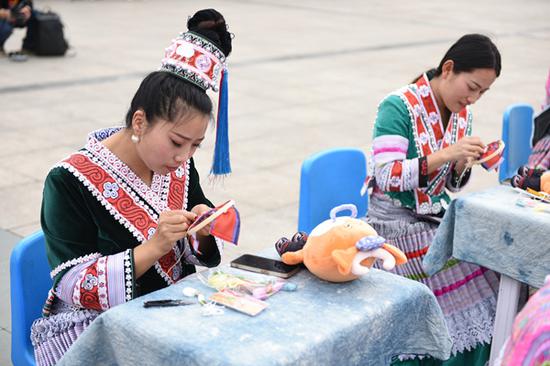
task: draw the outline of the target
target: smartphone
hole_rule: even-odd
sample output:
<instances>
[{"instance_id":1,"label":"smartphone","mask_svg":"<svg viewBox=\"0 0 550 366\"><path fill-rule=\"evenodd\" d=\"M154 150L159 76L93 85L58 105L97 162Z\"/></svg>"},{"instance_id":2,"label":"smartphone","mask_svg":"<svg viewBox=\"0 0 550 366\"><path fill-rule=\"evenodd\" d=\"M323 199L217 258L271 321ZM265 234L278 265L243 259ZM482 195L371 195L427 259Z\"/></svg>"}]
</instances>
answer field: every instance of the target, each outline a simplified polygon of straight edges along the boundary
<instances>
[{"instance_id":1,"label":"smartphone","mask_svg":"<svg viewBox=\"0 0 550 366\"><path fill-rule=\"evenodd\" d=\"M287 265L281 261L249 254L245 254L230 262L231 267L237 268L250 271L284 278L289 278L301 269L301 265Z\"/></svg>"}]
</instances>

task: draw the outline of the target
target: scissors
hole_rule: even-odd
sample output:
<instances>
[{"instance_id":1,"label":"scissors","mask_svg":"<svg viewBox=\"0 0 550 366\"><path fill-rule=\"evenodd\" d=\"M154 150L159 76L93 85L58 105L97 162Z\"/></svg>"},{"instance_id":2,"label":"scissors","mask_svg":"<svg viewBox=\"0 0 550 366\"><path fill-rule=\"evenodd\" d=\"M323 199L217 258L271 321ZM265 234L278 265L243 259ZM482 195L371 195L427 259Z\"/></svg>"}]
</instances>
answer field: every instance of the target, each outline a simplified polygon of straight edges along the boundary
<instances>
[{"instance_id":1,"label":"scissors","mask_svg":"<svg viewBox=\"0 0 550 366\"><path fill-rule=\"evenodd\" d=\"M145 301L143 305L145 308L154 307L169 307L173 306L190 305L196 303L193 301L187 300L169 299L165 299L163 300L157 300Z\"/></svg>"}]
</instances>

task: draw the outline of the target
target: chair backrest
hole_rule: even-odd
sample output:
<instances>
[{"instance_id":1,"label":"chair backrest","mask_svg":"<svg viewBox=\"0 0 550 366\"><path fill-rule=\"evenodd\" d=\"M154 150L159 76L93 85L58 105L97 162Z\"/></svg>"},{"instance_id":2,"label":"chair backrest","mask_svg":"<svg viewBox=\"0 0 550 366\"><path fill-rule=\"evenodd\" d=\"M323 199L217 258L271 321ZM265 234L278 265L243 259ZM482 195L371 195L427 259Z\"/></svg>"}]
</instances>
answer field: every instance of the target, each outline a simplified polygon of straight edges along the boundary
<instances>
[{"instance_id":1,"label":"chair backrest","mask_svg":"<svg viewBox=\"0 0 550 366\"><path fill-rule=\"evenodd\" d=\"M365 217L368 206L368 195L362 196L360 192L367 175L367 165L365 155L362 150L354 148L335 148L320 152L308 158L303 162L301 170L299 208L298 230L310 233L313 228L330 217L330 210L336 206L349 203L356 205L358 210L358 217Z\"/></svg>"},{"instance_id":2,"label":"chair backrest","mask_svg":"<svg viewBox=\"0 0 550 366\"><path fill-rule=\"evenodd\" d=\"M527 104L513 104L506 109L503 116L502 129L502 139L506 145L503 154L503 161L499 168L499 181L501 182L515 175L519 167L526 164L532 149L533 117L533 108Z\"/></svg>"},{"instance_id":3,"label":"chair backrest","mask_svg":"<svg viewBox=\"0 0 550 366\"><path fill-rule=\"evenodd\" d=\"M46 257L44 235L39 231L21 240L12 251L10 259L10 281L11 303L12 337L11 359L15 366L26 365L35 365L34 353L30 338L30 330L33 321L41 316L41 311L52 283L50 276L50 268Z\"/></svg>"}]
</instances>

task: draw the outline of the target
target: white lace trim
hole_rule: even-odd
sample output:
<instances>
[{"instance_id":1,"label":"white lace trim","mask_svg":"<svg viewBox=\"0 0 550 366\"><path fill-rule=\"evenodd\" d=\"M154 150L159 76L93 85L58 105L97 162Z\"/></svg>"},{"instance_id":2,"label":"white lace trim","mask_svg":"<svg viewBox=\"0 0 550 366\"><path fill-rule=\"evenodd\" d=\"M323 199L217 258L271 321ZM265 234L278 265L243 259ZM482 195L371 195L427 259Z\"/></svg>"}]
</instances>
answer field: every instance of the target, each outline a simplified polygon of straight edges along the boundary
<instances>
[{"instance_id":1,"label":"white lace trim","mask_svg":"<svg viewBox=\"0 0 550 366\"><path fill-rule=\"evenodd\" d=\"M153 174L151 187L148 186L122 161L105 146L96 139L94 134L91 134L85 147L91 155L90 157L104 169L109 172L111 176L115 178L117 182L122 181L126 183L132 190L136 192L151 206L155 208L159 213L166 209L167 195L167 190L164 188L168 180L169 174L165 175Z\"/></svg>"},{"instance_id":2,"label":"white lace trim","mask_svg":"<svg viewBox=\"0 0 550 366\"><path fill-rule=\"evenodd\" d=\"M479 302L469 308L444 317L453 343L451 353L453 357L458 353L472 350L480 344L490 344L492 336L494 324L496 305L496 301L494 297L490 297Z\"/></svg>"},{"instance_id":3,"label":"white lace trim","mask_svg":"<svg viewBox=\"0 0 550 366\"><path fill-rule=\"evenodd\" d=\"M190 159L186 162L185 169L185 178L186 176L185 183L184 198L184 202L183 209L188 210L188 195L190 176Z\"/></svg>"},{"instance_id":4,"label":"white lace trim","mask_svg":"<svg viewBox=\"0 0 550 366\"><path fill-rule=\"evenodd\" d=\"M85 147L90 154L87 154L90 158L108 172L120 184L124 183L123 186L131 188L132 197L137 193L152 207L159 213L164 211L168 206L168 199L171 174L161 175L154 173L150 188L122 161L97 139L95 133L91 133ZM190 159L177 170L183 170L186 174L186 184L183 209L187 208L187 197L189 181L189 175Z\"/></svg>"},{"instance_id":5,"label":"white lace trim","mask_svg":"<svg viewBox=\"0 0 550 366\"><path fill-rule=\"evenodd\" d=\"M469 308L445 318L452 341L451 357L455 356L459 353L472 350L481 344L490 344L493 331L496 302L494 298L490 298L484 300ZM401 361L426 358L426 355L406 354L402 354L397 357Z\"/></svg>"},{"instance_id":6,"label":"white lace trim","mask_svg":"<svg viewBox=\"0 0 550 366\"><path fill-rule=\"evenodd\" d=\"M96 252L96 253L87 254L87 255L72 259L62 263L53 269L50 273L50 277L53 279L57 274L66 269L85 262L89 261L94 260L102 256L101 254Z\"/></svg>"},{"instance_id":7,"label":"white lace trim","mask_svg":"<svg viewBox=\"0 0 550 366\"><path fill-rule=\"evenodd\" d=\"M107 261L113 259L110 257L101 257L97 262L97 274L98 282L97 286L99 303L103 311L104 310L109 310L110 306L108 299L108 295L107 270Z\"/></svg>"},{"instance_id":8,"label":"white lace trim","mask_svg":"<svg viewBox=\"0 0 550 366\"><path fill-rule=\"evenodd\" d=\"M126 301L128 301L132 300L133 296L133 272L130 255L131 255L131 249L129 249L125 251L124 258L124 264L125 270L124 268L125 276L124 274L125 282L125 297Z\"/></svg>"},{"instance_id":9,"label":"white lace trim","mask_svg":"<svg viewBox=\"0 0 550 366\"><path fill-rule=\"evenodd\" d=\"M153 218L156 220L158 219L158 212L162 212L154 210L158 207L144 203L145 202L135 189L129 185L124 179L120 178L116 172L111 169L108 165L103 164L100 158L99 158L89 151L85 151L80 154L87 156L91 161L99 166L106 171L111 178L131 196L132 200L136 203L143 209ZM145 187L147 186L142 182Z\"/></svg>"},{"instance_id":10,"label":"white lace trim","mask_svg":"<svg viewBox=\"0 0 550 366\"><path fill-rule=\"evenodd\" d=\"M220 257L222 257L224 249L225 241L216 237L214 237L216 242L217 247L220 255Z\"/></svg>"}]
</instances>

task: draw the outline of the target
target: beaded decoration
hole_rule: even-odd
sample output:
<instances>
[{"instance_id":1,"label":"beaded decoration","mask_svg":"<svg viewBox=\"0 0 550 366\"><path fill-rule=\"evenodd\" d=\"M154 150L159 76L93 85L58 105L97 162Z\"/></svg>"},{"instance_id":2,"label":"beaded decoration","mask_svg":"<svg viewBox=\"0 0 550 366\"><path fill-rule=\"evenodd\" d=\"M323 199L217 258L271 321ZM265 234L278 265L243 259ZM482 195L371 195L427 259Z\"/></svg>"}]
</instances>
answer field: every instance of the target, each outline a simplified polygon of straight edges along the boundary
<instances>
[{"instance_id":1,"label":"beaded decoration","mask_svg":"<svg viewBox=\"0 0 550 366\"><path fill-rule=\"evenodd\" d=\"M225 66L225 57L222 51L208 40L193 32L181 32L177 38L173 40L170 46L165 49L164 57L161 62L160 70L170 72L191 82L203 89L205 91L210 88L217 93L221 78L221 73Z\"/></svg>"}]
</instances>

